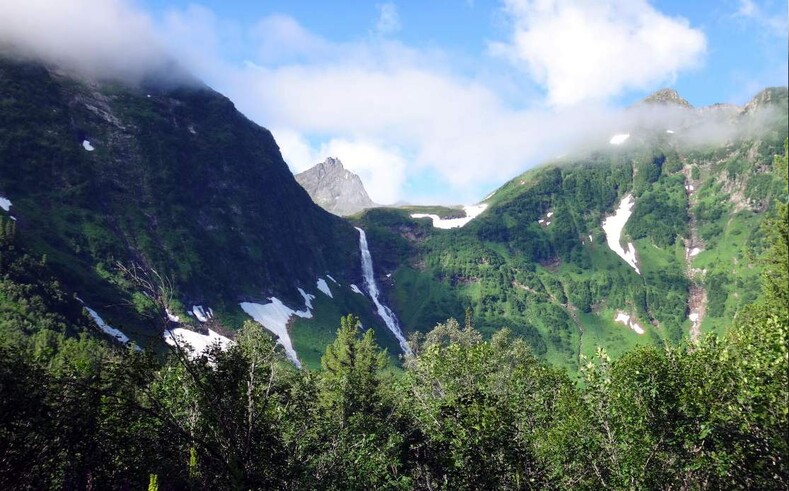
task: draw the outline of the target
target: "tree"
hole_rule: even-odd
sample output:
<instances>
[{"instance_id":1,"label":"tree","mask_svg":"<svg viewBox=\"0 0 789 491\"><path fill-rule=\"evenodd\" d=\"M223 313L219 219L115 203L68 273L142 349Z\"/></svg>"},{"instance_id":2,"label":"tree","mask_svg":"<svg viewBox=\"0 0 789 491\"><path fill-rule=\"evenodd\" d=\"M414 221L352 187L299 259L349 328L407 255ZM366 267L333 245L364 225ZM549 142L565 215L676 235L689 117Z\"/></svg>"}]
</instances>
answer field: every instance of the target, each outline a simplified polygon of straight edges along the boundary
<instances>
[{"instance_id":1,"label":"tree","mask_svg":"<svg viewBox=\"0 0 789 491\"><path fill-rule=\"evenodd\" d=\"M322 370L317 379L318 395L311 423L316 427L307 448L311 449L304 457L308 460L311 474L309 487L323 487L337 489L387 489L408 487L402 470L400 457L403 452L403 438L394 427L396 420L393 414L393 392L384 389L393 385L382 372L388 365L388 355L375 344L372 329L362 333L359 320L355 315L342 317L335 341L328 346L321 360Z\"/></svg>"}]
</instances>

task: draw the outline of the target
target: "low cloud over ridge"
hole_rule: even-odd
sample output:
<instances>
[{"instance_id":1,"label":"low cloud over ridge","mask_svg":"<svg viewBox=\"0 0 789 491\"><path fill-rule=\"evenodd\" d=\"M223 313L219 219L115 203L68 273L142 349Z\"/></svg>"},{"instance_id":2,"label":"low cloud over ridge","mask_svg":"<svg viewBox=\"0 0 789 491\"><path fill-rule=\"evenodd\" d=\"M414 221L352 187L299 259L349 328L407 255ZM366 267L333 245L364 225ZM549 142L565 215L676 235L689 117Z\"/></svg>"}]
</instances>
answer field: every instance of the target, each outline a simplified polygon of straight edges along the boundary
<instances>
[{"instance_id":1,"label":"low cloud over ridge","mask_svg":"<svg viewBox=\"0 0 789 491\"><path fill-rule=\"evenodd\" d=\"M132 81L140 80L150 73L172 63L158 41L150 18L123 0L65 0L61 1L33 0L0 0L0 44L9 47L22 56L32 57L91 77L102 78L119 78Z\"/></svg>"},{"instance_id":2,"label":"low cloud over ridge","mask_svg":"<svg viewBox=\"0 0 789 491\"><path fill-rule=\"evenodd\" d=\"M396 40L398 24L389 24L388 36L371 35L338 43L309 30L292 17L276 13L244 25L217 16L211 9L198 5L170 9L154 19L125 0L71 0L67 2L27 1L21 6L7 0L0 0L0 42L12 43L31 55L97 76L115 76L134 79L167 62L169 54L233 100L242 111L259 124L271 128L292 171L299 172L332 155L341 159L346 166L362 176L373 200L386 204L400 200L453 203L472 202L528 167L588 142L608 141L612 133L628 127L631 116L608 105L605 98L632 85L613 71L631 68L620 64L605 67L616 82L614 92L579 93L567 98L576 104L548 104L540 98L513 104L512 92L502 91L490 75L459 70L441 49L414 47ZM617 30L630 22L638 32L638 12L663 22L654 37L689 33L688 52L673 66L638 78L645 87L671 77L703 55L704 37L679 20L665 17L643 1L635 1L622 18L612 20ZM513 28L512 40L523 26L519 8L532 2L506 1ZM244 63L232 61L225 54L227 44L244 45L250 54ZM370 33L375 33L383 11L370 4ZM527 85L534 82L512 70L506 76ZM589 2L599 8L616 4L616 0ZM557 0L539 3L564 8L565 2ZM498 47L518 47L506 42ZM553 91L546 85L549 101Z\"/></svg>"},{"instance_id":3,"label":"low cloud over ridge","mask_svg":"<svg viewBox=\"0 0 789 491\"><path fill-rule=\"evenodd\" d=\"M588 0L580 2L571 0L504 0L505 10L511 19L512 31L508 43L491 43L491 49L494 53L504 56L526 72L547 90L549 103L558 106L571 105L591 99L604 100L630 89L646 89L672 81L679 71L697 66L706 49L705 33L691 27L686 19L666 16L653 7L645 0Z\"/></svg>"}]
</instances>

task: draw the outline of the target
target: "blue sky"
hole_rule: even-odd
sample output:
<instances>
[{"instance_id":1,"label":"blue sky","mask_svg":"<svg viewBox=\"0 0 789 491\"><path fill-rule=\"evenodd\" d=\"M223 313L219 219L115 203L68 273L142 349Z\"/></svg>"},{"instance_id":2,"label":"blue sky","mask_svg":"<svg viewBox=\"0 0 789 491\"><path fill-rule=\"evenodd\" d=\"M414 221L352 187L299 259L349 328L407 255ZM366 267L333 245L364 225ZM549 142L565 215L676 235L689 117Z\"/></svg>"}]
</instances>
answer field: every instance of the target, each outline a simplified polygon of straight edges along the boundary
<instances>
[{"instance_id":1,"label":"blue sky","mask_svg":"<svg viewBox=\"0 0 789 491\"><path fill-rule=\"evenodd\" d=\"M156 56L153 45L173 56L212 87L230 97L248 117L271 130L294 173L334 155L361 176L374 201L472 204L512 177L585 141L606 141L613 131L624 131L620 110L661 87L673 87L696 107L724 101L741 105L766 85L787 85L787 2L780 0L664 1L632 0L420 0L362 1L96 0L29 0L0 5L0 35L26 37L32 32L52 33L49 38L28 40L53 57L81 56L76 62L91 60L125 68Z\"/></svg>"}]
</instances>

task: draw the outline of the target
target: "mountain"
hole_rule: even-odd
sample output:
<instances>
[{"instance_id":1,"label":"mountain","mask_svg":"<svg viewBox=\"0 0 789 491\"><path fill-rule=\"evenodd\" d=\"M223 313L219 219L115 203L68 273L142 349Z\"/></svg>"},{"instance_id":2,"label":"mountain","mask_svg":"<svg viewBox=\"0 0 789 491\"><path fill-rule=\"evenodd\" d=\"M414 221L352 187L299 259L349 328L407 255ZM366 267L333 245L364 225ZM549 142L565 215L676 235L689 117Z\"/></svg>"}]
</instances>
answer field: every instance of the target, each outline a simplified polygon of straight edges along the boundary
<instances>
[{"instance_id":1,"label":"mountain","mask_svg":"<svg viewBox=\"0 0 789 491\"><path fill-rule=\"evenodd\" d=\"M692 108L691 104L685 99L680 96L674 89L665 88L659 90L648 96L641 101L644 104L674 105L686 108Z\"/></svg>"},{"instance_id":2,"label":"mountain","mask_svg":"<svg viewBox=\"0 0 789 491\"><path fill-rule=\"evenodd\" d=\"M449 230L436 229L430 219L414 218L410 209L368 209L357 222L368 231L373 256L377 256L393 306L407 330L428 329L450 315L462 320L469 312L474 324L488 334L506 326L527 340L536 353L573 371L579 367L581 355L593 355L598 345L616 356L639 344L676 344L682 339L725 330L740 308L753 302L759 290L759 269L752 260L764 246L760 226L782 188L772 169L773 157L782 154L787 128L786 88L766 89L732 117L720 118L717 110L699 110L684 106L647 124L635 123L628 133L600 143L597 148L552 161L512 179L486 199L487 209L465 226ZM674 93L661 92L665 101L684 100Z\"/></svg>"},{"instance_id":3,"label":"mountain","mask_svg":"<svg viewBox=\"0 0 789 491\"><path fill-rule=\"evenodd\" d=\"M227 98L199 83L163 83L153 79L134 85L113 81L88 80L39 63L0 57L0 201L5 227L14 227L0 256L10 258L12 248L44 269L31 284L22 273L19 281L9 283L3 300L26 285L57 284L47 292L60 312L72 312L58 319L71 326L59 331L79 332L86 325L112 327L140 344L162 347L162 330L177 328L195 344L220 333L230 336L250 315L278 335L285 346L291 343L286 330L300 312L308 326L296 334L296 349L319 353L326 344L320 325L333 332L339 317L353 311L360 313L366 325L379 329L383 345L398 345L376 313L370 299L355 292L351 285L363 285L359 233L346 221L316 206L288 169L270 132L246 119ZM90 311L97 315L93 324L86 319ZM19 308L15 300L6 310Z\"/></svg>"},{"instance_id":4,"label":"mountain","mask_svg":"<svg viewBox=\"0 0 789 491\"><path fill-rule=\"evenodd\" d=\"M325 162L320 163L305 171L295 175L295 179L307 192L316 204L333 214L341 216L352 215L360 211L377 206L369 197L359 176L345 169L339 159L328 157Z\"/></svg>"},{"instance_id":5,"label":"mountain","mask_svg":"<svg viewBox=\"0 0 789 491\"><path fill-rule=\"evenodd\" d=\"M759 227L781 189L771 172L773 156L781 153L787 132L786 88L765 89L742 109L728 106L692 109L673 91L651 98L678 106L638 120L622 134L513 178L472 210L441 207L371 208L348 221L318 208L288 170L270 133L242 116L227 98L200 84L147 81L137 85L83 79L42 64L0 59L0 224L1 310L16 321L3 324L4 336L45 330L71 336L84 332L161 347L178 332L197 344L232 336L245 320L254 319L275 335L293 362L317 366L325 346L333 341L338 317L356 312L393 356L402 352L394 326L401 325L406 334L427 330L450 317L467 318L487 334L506 326L528 341L535 354L576 371L582 356L603 345L615 356L638 344L673 344L685 337L724 330L739 309L755 299L760 271L751 259L763 248ZM348 194L371 204L359 181L333 158L300 175L302 182L318 183L345 205ZM654 102L637 109L650 115ZM459 225L450 229L435 228L435 223ZM391 308L399 319L381 315Z\"/></svg>"}]
</instances>

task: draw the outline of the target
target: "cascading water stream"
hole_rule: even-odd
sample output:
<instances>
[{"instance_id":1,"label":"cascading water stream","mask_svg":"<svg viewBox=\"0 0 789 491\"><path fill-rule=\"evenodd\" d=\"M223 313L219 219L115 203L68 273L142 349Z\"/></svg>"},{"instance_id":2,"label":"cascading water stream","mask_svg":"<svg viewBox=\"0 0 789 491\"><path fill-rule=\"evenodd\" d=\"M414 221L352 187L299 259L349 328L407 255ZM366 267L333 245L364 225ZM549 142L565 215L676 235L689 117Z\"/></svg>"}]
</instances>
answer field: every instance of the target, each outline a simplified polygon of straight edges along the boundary
<instances>
[{"instance_id":1,"label":"cascading water stream","mask_svg":"<svg viewBox=\"0 0 789 491\"><path fill-rule=\"evenodd\" d=\"M369 294L377 309L378 315L382 318L389 329L396 337L403 351L407 354L411 354L411 351L403 335L396 317L392 311L386 306L382 304L379 298L379 291L374 278L372 258L369 251L365 232L361 228L355 227L359 231L360 237L359 241L362 259L362 270L364 278L365 286Z\"/></svg>"}]
</instances>

